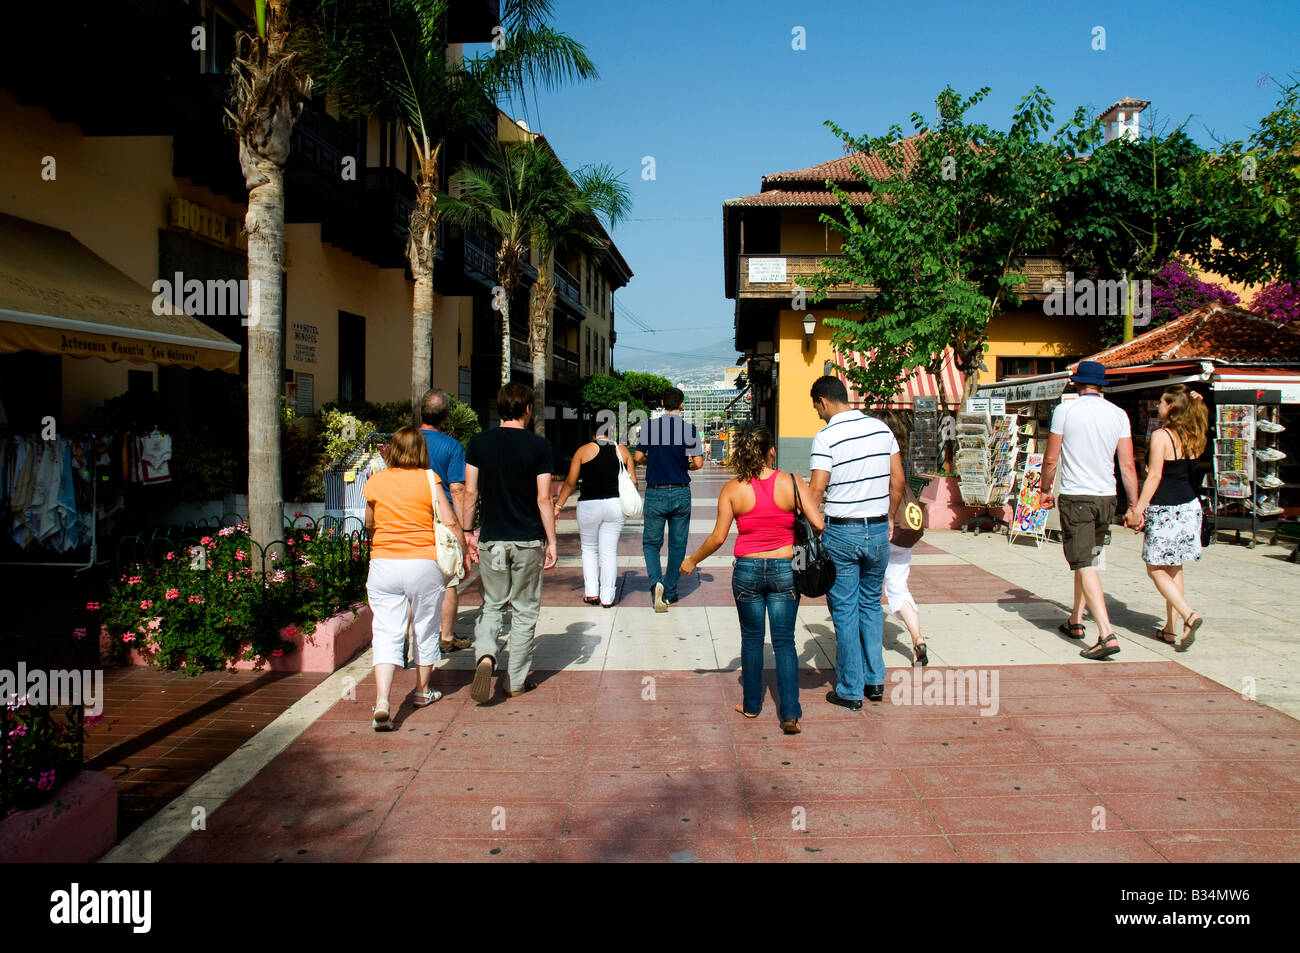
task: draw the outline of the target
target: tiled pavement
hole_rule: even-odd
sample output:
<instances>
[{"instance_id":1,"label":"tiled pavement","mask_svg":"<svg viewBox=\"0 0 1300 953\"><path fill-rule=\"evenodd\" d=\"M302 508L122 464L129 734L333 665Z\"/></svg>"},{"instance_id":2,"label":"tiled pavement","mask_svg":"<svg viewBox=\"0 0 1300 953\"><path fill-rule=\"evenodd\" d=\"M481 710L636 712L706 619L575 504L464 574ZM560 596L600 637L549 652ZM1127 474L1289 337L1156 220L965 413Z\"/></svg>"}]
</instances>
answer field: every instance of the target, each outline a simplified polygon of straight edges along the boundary
<instances>
[{"instance_id":1,"label":"tiled pavement","mask_svg":"<svg viewBox=\"0 0 1300 953\"><path fill-rule=\"evenodd\" d=\"M448 658L434 677L447 696L427 710L398 709L396 732L377 736L367 725L374 684L367 677L208 817L205 831L176 831L168 860L684 861L711 860L1285 861L1300 858L1300 724L1290 717L1300 664L1293 644L1268 626L1235 625L1214 576L1251 577L1245 550L1214 546L1188 576L1188 593L1203 594L1207 627L1191 652L1175 655L1141 628L1158 614L1131 541L1117 536L1106 581L1118 594L1125 660L1094 664L1077 658L1079 645L1054 634L1070 584L1057 547L1007 546L1005 539L933 532L914 558L913 581L933 659L927 680L975 668L998 679L994 705L917 704L885 703L851 714L822 700L833 679L834 636L823 600L806 600L798 614L804 734L782 736L770 693L761 718L747 721L729 710L740 699L738 626L730 596L729 546L682 585L682 603L662 615L649 608L636 527L624 531L623 601L612 611L582 606L580 570L564 563L548 574L535 666L541 686L528 695L477 706L468 699L469 651ZM886 661L901 676L912 677L910 644L892 619L886 622ZM1293 568L1256 550L1255 575L1276 591ZM723 477L714 471L696 482L697 502L715 492ZM711 527L711 507L696 506L692 531L703 535ZM413 686L413 673L399 673L394 701ZM1253 678L1261 701L1243 699L1243 677ZM468 597L457 628L467 632L475 615ZM1265 617L1270 602L1260 597L1250 610Z\"/></svg>"},{"instance_id":2,"label":"tiled pavement","mask_svg":"<svg viewBox=\"0 0 1300 953\"><path fill-rule=\"evenodd\" d=\"M106 713L102 722L87 729L84 756L87 769L101 770L115 782L118 792L118 838L127 835L325 679L326 675L235 672L212 672L193 677L146 668L119 668L105 673Z\"/></svg>"}]
</instances>

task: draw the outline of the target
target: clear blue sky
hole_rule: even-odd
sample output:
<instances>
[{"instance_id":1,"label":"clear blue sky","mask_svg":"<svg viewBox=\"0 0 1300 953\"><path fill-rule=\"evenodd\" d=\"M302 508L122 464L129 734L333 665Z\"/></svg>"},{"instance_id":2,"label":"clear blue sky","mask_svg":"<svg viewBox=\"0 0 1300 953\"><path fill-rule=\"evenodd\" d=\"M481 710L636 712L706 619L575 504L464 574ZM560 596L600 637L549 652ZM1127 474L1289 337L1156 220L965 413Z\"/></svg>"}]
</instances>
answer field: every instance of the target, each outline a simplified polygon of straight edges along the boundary
<instances>
[{"instance_id":1,"label":"clear blue sky","mask_svg":"<svg viewBox=\"0 0 1300 953\"><path fill-rule=\"evenodd\" d=\"M1175 126L1191 116L1187 132L1205 147L1220 139L1243 138L1277 100L1277 88L1259 78L1300 72L1300 4L1294 0L1195 1L1179 3L1049 0L986 2L791 2L728 0L641 3L556 0L556 26L584 43L602 75L599 81L541 95L525 112L530 128L545 134L568 166L608 162L629 181L636 206L613 237L636 275L616 296L616 367L651 356L628 346L682 354L731 336L733 305L723 294L721 205L725 199L759 191L762 174L806 166L842 155L842 146L822 124L828 118L856 134L883 134L892 122L908 127L912 111L932 114L935 94L949 83L963 93L988 85L993 92L973 117L1004 129L1016 102L1037 84L1056 101L1058 123L1082 104L1095 114L1126 95L1152 101L1142 121ZM805 27L807 50L791 49L793 27ZM642 180L642 157L655 157L656 180ZM629 314L634 313L660 333L635 333ZM1094 26L1106 28L1106 50L1092 50Z\"/></svg>"}]
</instances>

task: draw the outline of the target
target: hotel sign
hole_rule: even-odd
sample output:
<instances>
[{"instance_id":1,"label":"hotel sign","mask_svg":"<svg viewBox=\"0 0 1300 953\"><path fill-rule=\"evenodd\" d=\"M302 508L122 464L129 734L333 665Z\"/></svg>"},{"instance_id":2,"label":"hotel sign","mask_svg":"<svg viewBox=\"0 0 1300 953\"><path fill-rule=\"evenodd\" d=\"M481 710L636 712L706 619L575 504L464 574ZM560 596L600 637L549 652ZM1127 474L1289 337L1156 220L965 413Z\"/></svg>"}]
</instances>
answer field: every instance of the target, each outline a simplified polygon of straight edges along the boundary
<instances>
[{"instance_id":1,"label":"hotel sign","mask_svg":"<svg viewBox=\"0 0 1300 953\"><path fill-rule=\"evenodd\" d=\"M783 256L778 258L749 258L747 279L750 284L767 283L785 283L787 279L786 260Z\"/></svg>"},{"instance_id":2,"label":"hotel sign","mask_svg":"<svg viewBox=\"0 0 1300 953\"><path fill-rule=\"evenodd\" d=\"M169 204L169 224L173 229L193 235L222 246L247 251L247 235L240 222L180 197L173 197Z\"/></svg>"}]
</instances>

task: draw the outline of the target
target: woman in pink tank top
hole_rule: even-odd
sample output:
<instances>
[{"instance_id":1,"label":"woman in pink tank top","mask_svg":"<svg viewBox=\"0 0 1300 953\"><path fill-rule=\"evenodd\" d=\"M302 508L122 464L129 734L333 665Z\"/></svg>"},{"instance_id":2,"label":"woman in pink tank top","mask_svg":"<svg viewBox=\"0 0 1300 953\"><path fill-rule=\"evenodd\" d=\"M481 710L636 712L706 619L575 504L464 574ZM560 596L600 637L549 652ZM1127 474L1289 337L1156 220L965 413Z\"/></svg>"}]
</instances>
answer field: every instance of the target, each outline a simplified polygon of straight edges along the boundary
<instances>
[{"instance_id":1,"label":"woman in pink tank top","mask_svg":"<svg viewBox=\"0 0 1300 953\"><path fill-rule=\"evenodd\" d=\"M743 700L735 710L749 719L759 716L762 700L762 672L765 619L770 619L772 644L776 663L779 717L785 734L799 734L798 659L793 639L799 595L794 586L793 558L795 494L797 485L801 500L810 496L806 483L797 475L783 473L775 468L776 451L770 430L763 428L740 434L730 462L737 476L723 487L719 497L715 529L697 551L682 562L681 573L688 574L726 542L734 518L739 532L734 549L732 587L740 622ZM803 511L817 533L824 529L821 512Z\"/></svg>"}]
</instances>

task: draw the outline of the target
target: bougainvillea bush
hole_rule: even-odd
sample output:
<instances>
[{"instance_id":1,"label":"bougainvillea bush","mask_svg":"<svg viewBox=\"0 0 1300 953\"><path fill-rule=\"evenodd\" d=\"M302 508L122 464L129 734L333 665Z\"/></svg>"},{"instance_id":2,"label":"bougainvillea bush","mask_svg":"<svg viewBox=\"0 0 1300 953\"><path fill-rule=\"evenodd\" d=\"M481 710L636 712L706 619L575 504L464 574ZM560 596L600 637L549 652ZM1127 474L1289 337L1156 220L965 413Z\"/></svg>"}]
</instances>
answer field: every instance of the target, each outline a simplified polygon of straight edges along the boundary
<instances>
[{"instance_id":1,"label":"bougainvillea bush","mask_svg":"<svg viewBox=\"0 0 1300 953\"><path fill-rule=\"evenodd\" d=\"M1166 262L1152 278L1151 305L1152 326L1158 326L1211 303L1236 304L1240 301L1236 293L1222 286L1201 280L1192 269L1177 258Z\"/></svg>"},{"instance_id":2,"label":"bougainvillea bush","mask_svg":"<svg viewBox=\"0 0 1300 953\"><path fill-rule=\"evenodd\" d=\"M113 584L103 606L103 622L110 636L110 661L122 661L128 648L140 649L158 667L184 670L190 674L224 668L233 661L267 659L294 650L290 638L299 631L309 636L319 622L364 599L369 550L358 538L312 527L298 527L288 532L283 547L274 544L265 559L249 536L246 524L222 528L150 560L131 564Z\"/></svg>"},{"instance_id":3,"label":"bougainvillea bush","mask_svg":"<svg viewBox=\"0 0 1300 953\"><path fill-rule=\"evenodd\" d=\"M1300 283L1274 282L1266 285L1256 294L1252 301L1250 310L1254 312L1284 324L1300 318Z\"/></svg>"}]
</instances>

